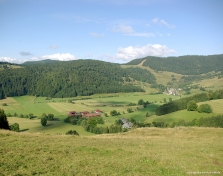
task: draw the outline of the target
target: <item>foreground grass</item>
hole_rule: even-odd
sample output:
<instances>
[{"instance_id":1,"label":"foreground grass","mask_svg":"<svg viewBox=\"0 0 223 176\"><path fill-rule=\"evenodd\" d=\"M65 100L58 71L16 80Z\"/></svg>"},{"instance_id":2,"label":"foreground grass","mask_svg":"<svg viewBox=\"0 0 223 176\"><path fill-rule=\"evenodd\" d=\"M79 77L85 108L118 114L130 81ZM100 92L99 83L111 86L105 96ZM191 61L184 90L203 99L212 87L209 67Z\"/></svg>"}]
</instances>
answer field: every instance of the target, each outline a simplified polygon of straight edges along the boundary
<instances>
[{"instance_id":1,"label":"foreground grass","mask_svg":"<svg viewBox=\"0 0 223 176\"><path fill-rule=\"evenodd\" d=\"M56 135L33 134L23 133L17 133L1 130L0 133L1 138L0 145L1 158L0 159L0 171L1 175L156 175L172 175L176 176L189 175L189 172L218 172L220 176L223 172L223 144L221 140L223 137L223 129L205 128L185 128L166 129L148 128L140 129L136 129L127 133L111 135L101 135L89 137L83 137Z\"/></svg>"}]
</instances>

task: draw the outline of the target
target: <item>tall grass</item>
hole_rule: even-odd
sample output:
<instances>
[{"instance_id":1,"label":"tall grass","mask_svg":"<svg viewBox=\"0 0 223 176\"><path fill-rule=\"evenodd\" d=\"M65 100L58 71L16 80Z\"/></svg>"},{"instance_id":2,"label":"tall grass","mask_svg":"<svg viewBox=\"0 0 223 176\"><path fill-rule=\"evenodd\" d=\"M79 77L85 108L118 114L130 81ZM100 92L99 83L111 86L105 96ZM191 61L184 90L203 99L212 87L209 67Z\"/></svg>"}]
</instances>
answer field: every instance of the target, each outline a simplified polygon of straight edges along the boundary
<instances>
[{"instance_id":1,"label":"tall grass","mask_svg":"<svg viewBox=\"0 0 223 176\"><path fill-rule=\"evenodd\" d=\"M163 175L176 175L180 176L189 175L190 172L217 172L220 176L223 172L223 144L221 140L223 137L223 129L205 128L185 128L164 129L151 128L137 129L127 133L108 135L101 135L90 137L82 137L59 135L53 135L18 133L1 130L0 133L1 138L0 145L1 158L0 159L0 171L1 175L91 175L152 175L156 176Z\"/></svg>"}]
</instances>

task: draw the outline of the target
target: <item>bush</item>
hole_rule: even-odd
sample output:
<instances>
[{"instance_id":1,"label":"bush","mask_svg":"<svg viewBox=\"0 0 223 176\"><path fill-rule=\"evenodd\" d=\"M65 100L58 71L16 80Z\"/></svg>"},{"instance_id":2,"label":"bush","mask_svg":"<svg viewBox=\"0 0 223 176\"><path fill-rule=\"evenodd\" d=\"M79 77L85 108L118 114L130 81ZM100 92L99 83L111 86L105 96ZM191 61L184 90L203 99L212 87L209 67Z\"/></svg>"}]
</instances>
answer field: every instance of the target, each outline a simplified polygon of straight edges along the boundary
<instances>
[{"instance_id":1,"label":"bush","mask_svg":"<svg viewBox=\"0 0 223 176\"><path fill-rule=\"evenodd\" d=\"M2 106L7 106L7 103L3 103Z\"/></svg>"},{"instance_id":2,"label":"bush","mask_svg":"<svg viewBox=\"0 0 223 176\"><path fill-rule=\"evenodd\" d=\"M203 104L199 106L198 111L200 113L212 113L213 112L212 107L208 104Z\"/></svg>"},{"instance_id":3,"label":"bush","mask_svg":"<svg viewBox=\"0 0 223 176\"><path fill-rule=\"evenodd\" d=\"M196 111L198 106L197 105L195 101L193 100L192 100L188 102L187 106L187 110L190 111Z\"/></svg>"},{"instance_id":4,"label":"bush","mask_svg":"<svg viewBox=\"0 0 223 176\"><path fill-rule=\"evenodd\" d=\"M75 130L70 130L65 134L68 135L78 135L79 137L79 133Z\"/></svg>"},{"instance_id":5,"label":"bush","mask_svg":"<svg viewBox=\"0 0 223 176\"><path fill-rule=\"evenodd\" d=\"M7 113L7 117L12 117L11 113Z\"/></svg>"},{"instance_id":6,"label":"bush","mask_svg":"<svg viewBox=\"0 0 223 176\"><path fill-rule=\"evenodd\" d=\"M45 118L41 118L41 124L42 126L46 126L47 122L47 119Z\"/></svg>"},{"instance_id":7,"label":"bush","mask_svg":"<svg viewBox=\"0 0 223 176\"><path fill-rule=\"evenodd\" d=\"M10 130L13 131L19 132L20 131L19 126L19 124L17 123L13 123L15 124L10 125Z\"/></svg>"},{"instance_id":8,"label":"bush","mask_svg":"<svg viewBox=\"0 0 223 176\"><path fill-rule=\"evenodd\" d=\"M143 99L141 99L138 101L138 105L143 105L144 102Z\"/></svg>"}]
</instances>

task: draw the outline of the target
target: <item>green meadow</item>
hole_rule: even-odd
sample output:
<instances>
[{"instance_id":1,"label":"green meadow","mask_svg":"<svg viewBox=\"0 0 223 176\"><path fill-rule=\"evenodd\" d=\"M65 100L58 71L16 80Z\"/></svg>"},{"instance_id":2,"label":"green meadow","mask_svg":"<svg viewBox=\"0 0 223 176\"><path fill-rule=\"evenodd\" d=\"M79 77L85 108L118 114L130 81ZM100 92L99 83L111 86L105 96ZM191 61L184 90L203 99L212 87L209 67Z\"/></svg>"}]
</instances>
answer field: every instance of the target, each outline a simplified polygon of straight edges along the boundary
<instances>
[{"instance_id":1,"label":"green meadow","mask_svg":"<svg viewBox=\"0 0 223 176\"><path fill-rule=\"evenodd\" d=\"M105 124L101 126L109 126L117 120L121 118L134 118L138 122L144 122L151 123L154 121L158 122L160 121L169 124L175 121L182 120L189 121L195 118L208 117L218 114L223 114L223 100L214 100L206 102L198 103L198 105L205 103L207 103L211 105L213 109L213 113L208 114L195 112L190 112L186 110L183 110L161 116L156 116L155 113L157 107L163 103L164 97L168 102L169 98L176 99L180 98L176 96L171 96L163 94L152 95L144 93L121 93L117 94L103 94L86 97L64 98L53 98L28 96L14 97L10 97L6 99L0 101L0 108L4 109L6 114L9 113L13 114L16 113L19 115L21 114L25 115L26 114L32 113L37 117L33 119L22 118L16 117L8 117L9 124L18 123L20 126L20 130L24 132L28 132L37 133L35 132L54 134L64 134L70 130L76 130L80 135L87 136L92 134L87 132L80 126L68 124L64 122L65 117L66 119L68 111L78 111L76 112L87 111L92 112L98 109L102 110L104 114L100 115L105 119ZM43 127L40 123L40 119L38 117L43 113L47 114L51 113L55 115L55 117L61 119L58 121L48 121L47 127ZM145 101L154 102L150 104L145 108L142 107L142 105L137 105L139 99L143 99ZM110 113L113 110L119 111L121 115L117 116L111 116ZM128 113L126 109L130 108L134 111L132 113ZM127 106L131 103L135 103L135 106ZM7 106L2 106L3 102L7 104ZM106 112L109 117L105 117ZM145 115L148 114L148 117Z\"/></svg>"}]
</instances>

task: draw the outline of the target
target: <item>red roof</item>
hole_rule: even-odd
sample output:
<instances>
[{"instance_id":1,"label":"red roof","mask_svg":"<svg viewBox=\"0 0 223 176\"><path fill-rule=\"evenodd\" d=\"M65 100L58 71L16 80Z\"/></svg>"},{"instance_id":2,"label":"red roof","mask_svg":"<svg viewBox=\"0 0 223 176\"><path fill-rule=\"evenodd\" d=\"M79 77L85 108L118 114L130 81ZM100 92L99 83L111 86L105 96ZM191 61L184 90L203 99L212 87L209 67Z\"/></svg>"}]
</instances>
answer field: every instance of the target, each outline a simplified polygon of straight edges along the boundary
<instances>
[{"instance_id":1,"label":"red roof","mask_svg":"<svg viewBox=\"0 0 223 176\"><path fill-rule=\"evenodd\" d=\"M76 115L76 111L71 111L67 114L70 116L75 116Z\"/></svg>"},{"instance_id":2,"label":"red roof","mask_svg":"<svg viewBox=\"0 0 223 176\"><path fill-rule=\"evenodd\" d=\"M80 113L83 114L85 115L90 113L88 111L84 111Z\"/></svg>"},{"instance_id":3,"label":"red roof","mask_svg":"<svg viewBox=\"0 0 223 176\"><path fill-rule=\"evenodd\" d=\"M103 112L101 110L97 109L95 111L96 113L101 112Z\"/></svg>"},{"instance_id":4,"label":"red roof","mask_svg":"<svg viewBox=\"0 0 223 176\"><path fill-rule=\"evenodd\" d=\"M95 113L93 114L86 114L85 116L88 118L99 116L101 115L99 114Z\"/></svg>"}]
</instances>

